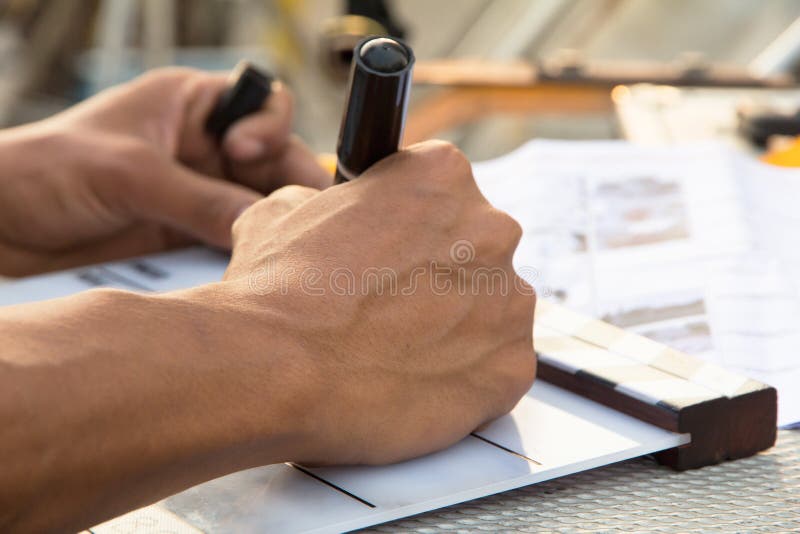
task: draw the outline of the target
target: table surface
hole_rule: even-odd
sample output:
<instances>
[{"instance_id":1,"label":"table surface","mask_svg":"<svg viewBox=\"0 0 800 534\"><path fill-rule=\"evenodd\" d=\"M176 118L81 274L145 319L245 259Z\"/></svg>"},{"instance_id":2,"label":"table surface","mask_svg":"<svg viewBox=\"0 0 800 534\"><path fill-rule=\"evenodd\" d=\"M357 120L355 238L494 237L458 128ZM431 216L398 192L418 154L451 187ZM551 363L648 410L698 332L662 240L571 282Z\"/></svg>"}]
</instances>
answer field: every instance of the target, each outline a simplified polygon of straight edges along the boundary
<instances>
[{"instance_id":1,"label":"table surface","mask_svg":"<svg viewBox=\"0 0 800 534\"><path fill-rule=\"evenodd\" d=\"M519 532L643 531L668 532L800 532L800 431L779 431L777 446L756 456L692 471L677 472L657 464L650 458L640 458L554 480L378 526L364 532L502 531Z\"/></svg>"},{"instance_id":2,"label":"table surface","mask_svg":"<svg viewBox=\"0 0 800 534\"><path fill-rule=\"evenodd\" d=\"M756 456L692 471L676 472L648 458L635 459L381 525L362 531L371 533L402 532L596 532L620 531L629 532L794 532L800 531L800 431L780 431L776 446ZM177 534L198 532L154 505L134 512L89 530L98 534Z\"/></svg>"}]
</instances>

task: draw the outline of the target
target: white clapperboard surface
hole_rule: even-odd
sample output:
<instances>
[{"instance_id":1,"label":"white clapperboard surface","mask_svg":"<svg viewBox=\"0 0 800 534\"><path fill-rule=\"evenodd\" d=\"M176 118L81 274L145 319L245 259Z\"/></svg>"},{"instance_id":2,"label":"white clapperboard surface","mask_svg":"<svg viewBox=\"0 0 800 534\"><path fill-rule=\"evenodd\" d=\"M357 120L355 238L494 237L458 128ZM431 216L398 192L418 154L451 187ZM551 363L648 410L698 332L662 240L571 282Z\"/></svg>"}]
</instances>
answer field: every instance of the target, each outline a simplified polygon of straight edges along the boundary
<instances>
[{"instance_id":1,"label":"white clapperboard surface","mask_svg":"<svg viewBox=\"0 0 800 534\"><path fill-rule=\"evenodd\" d=\"M152 506L131 513L91 529L95 533L156 531L163 532L337 532L365 527L685 444L690 436L668 432L539 380L511 413L446 450L407 462L379 467L308 468L292 464L271 465L235 473L189 489ZM28 278L0 286L0 306L69 295L93 287L115 287L138 291L167 291L220 280L227 263L226 256L200 247L181 251Z\"/></svg>"}]
</instances>

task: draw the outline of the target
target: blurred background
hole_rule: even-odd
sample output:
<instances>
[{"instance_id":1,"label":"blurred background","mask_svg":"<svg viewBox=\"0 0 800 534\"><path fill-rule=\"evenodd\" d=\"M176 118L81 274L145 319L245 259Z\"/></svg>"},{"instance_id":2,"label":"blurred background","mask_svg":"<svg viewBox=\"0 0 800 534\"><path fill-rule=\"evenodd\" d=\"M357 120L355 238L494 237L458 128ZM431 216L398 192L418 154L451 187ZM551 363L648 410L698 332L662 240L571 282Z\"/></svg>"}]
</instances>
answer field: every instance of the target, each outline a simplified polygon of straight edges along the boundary
<instances>
[{"instance_id":1,"label":"blurred background","mask_svg":"<svg viewBox=\"0 0 800 534\"><path fill-rule=\"evenodd\" d=\"M435 136L453 140L475 160L499 155L533 137L568 138L656 137L653 132L680 118L660 116L666 102L701 100L707 88L729 93L728 104L760 98L768 87L771 105L784 100L789 108L798 102L793 88L800 38L800 2L793 0L349 0L0 0L0 126L10 126L46 117L109 86L161 65L182 65L208 69L228 69L244 57L272 70L291 86L297 97L296 129L318 152L334 151L345 90L348 51L362 34L386 33L405 38L414 49L419 60L406 140ZM724 120L709 116L706 129L718 136L731 126L729 112Z\"/></svg>"}]
</instances>

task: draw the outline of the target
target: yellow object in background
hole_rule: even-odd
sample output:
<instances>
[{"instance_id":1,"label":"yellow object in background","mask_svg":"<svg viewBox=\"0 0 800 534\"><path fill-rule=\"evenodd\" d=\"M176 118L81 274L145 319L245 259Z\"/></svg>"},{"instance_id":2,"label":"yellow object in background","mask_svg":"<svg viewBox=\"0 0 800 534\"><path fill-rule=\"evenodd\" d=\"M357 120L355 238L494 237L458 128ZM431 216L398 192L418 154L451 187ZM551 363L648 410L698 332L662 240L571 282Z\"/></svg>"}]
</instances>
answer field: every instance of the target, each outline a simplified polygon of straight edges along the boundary
<instances>
[{"instance_id":1,"label":"yellow object in background","mask_svg":"<svg viewBox=\"0 0 800 534\"><path fill-rule=\"evenodd\" d=\"M329 153L322 153L317 155L317 160L318 164L326 170L332 177L336 171L337 162L337 158L335 154Z\"/></svg>"},{"instance_id":2,"label":"yellow object in background","mask_svg":"<svg viewBox=\"0 0 800 534\"><path fill-rule=\"evenodd\" d=\"M783 140L777 143L777 146L771 144L770 150L760 159L764 162L773 165L787 167L800 167L800 137Z\"/></svg>"}]
</instances>

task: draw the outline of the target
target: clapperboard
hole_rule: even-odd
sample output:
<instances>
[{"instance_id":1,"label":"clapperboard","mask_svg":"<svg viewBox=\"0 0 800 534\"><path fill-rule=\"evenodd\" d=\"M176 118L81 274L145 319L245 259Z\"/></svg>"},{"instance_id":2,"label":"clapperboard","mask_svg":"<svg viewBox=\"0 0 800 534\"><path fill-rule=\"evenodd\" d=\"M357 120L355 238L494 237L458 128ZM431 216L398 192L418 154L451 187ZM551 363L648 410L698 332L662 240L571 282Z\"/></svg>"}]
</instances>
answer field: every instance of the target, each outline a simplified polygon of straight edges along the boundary
<instances>
[{"instance_id":1,"label":"clapperboard","mask_svg":"<svg viewBox=\"0 0 800 534\"><path fill-rule=\"evenodd\" d=\"M538 378L667 430L691 434L691 443L685 446L660 452L656 456L660 462L678 469L689 469L752 455L773 445L776 438L777 416L777 393L774 388L673 349L605 322L587 317L546 301L540 301L537 308L534 332L536 349L539 356Z\"/></svg>"}]
</instances>

